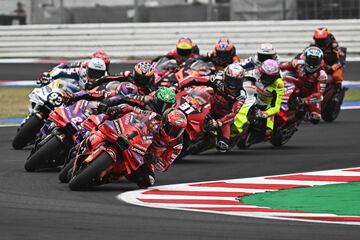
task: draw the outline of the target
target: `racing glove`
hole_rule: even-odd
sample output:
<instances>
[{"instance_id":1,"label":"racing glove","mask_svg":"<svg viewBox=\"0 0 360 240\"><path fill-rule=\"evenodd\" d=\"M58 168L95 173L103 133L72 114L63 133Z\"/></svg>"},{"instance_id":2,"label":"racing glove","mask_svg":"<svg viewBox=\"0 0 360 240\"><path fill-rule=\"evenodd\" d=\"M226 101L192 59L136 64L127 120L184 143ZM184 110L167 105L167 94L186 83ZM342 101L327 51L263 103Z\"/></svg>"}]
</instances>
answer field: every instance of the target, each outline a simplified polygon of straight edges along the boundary
<instances>
[{"instance_id":1,"label":"racing glove","mask_svg":"<svg viewBox=\"0 0 360 240\"><path fill-rule=\"evenodd\" d=\"M43 72L41 76L37 82L37 84L41 84L39 85L43 86L47 85L51 82L52 78L49 72Z\"/></svg>"},{"instance_id":2,"label":"racing glove","mask_svg":"<svg viewBox=\"0 0 360 240\"><path fill-rule=\"evenodd\" d=\"M207 131L212 131L217 129L223 126L223 123L220 121L213 119L209 119L207 123L204 127L204 130Z\"/></svg>"},{"instance_id":3,"label":"racing glove","mask_svg":"<svg viewBox=\"0 0 360 240\"><path fill-rule=\"evenodd\" d=\"M267 115L266 111L257 110L255 114L257 118L267 118L268 117L268 113Z\"/></svg>"},{"instance_id":4,"label":"racing glove","mask_svg":"<svg viewBox=\"0 0 360 240\"><path fill-rule=\"evenodd\" d=\"M63 92L62 100L64 104L69 105L73 102L75 98L75 94L71 92L63 90L62 92Z\"/></svg>"}]
</instances>

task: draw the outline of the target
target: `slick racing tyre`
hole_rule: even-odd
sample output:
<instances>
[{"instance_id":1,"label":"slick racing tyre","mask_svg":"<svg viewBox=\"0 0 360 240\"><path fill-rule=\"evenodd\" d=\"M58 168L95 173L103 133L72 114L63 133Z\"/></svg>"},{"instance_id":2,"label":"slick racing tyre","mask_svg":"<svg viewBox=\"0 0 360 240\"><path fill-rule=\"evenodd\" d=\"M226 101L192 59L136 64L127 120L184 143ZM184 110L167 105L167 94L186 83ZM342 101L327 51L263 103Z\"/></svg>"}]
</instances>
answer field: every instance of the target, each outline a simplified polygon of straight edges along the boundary
<instances>
[{"instance_id":1,"label":"slick racing tyre","mask_svg":"<svg viewBox=\"0 0 360 240\"><path fill-rule=\"evenodd\" d=\"M103 152L93 160L89 165L82 169L78 171L74 177L70 180L69 184L69 188L74 191L76 191L85 190L86 188L95 184L98 182L100 174L105 170L113 163L113 159L105 152Z\"/></svg>"},{"instance_id":2,"label":"slick racing tyre","mask_svg":"<svg viewBox=\"0 0 360 240\"><path fill-rule=\"evenodd\" d=\"M41 146L36 152L27 159L24 166L25 170L29 172L33 172L41 168L54 167L53 163L48 162L55 159L56 160L63 147L63 145L58 138L54 135L50 137L50 139Z\"/></svg>"},{"instance_id":3,"label":"slick racing tyre","mask_svg":"<svg viewBox=\"0 0 360 240\"><path fill-rule=\"evenodd\" d=\"M36 135L44 124L43 120L42 120L34 114L29 117L21 127L19 127L18 131L14 139L13 140L12 145L14 149L21 149L24 147L33 140L35 139Z\"/></svg>"}]
</instances>

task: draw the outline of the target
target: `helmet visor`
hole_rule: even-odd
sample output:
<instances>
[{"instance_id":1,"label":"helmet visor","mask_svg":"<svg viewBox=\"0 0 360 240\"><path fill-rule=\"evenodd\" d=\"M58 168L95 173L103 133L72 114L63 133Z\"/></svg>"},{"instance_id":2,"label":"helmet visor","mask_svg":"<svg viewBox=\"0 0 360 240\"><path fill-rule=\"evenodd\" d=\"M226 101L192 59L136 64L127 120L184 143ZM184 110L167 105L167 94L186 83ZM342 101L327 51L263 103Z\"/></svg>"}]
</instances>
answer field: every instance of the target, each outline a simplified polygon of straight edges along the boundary
<instances>
[{"instance_id":1,"label":"helmet visor","mask_svg":"<svg viewBox=\"0 0 360 240\"><path fill-rule=\"evenodd\" d=\"M308 56L307 58L306 56L305 67L306 71L311 72L311 73L317 71L320 67L320 63L321 59L315 56Z\"/></svg>"},{"instance_id":2,"label":"helmet visor","mask_svg":"<svg viewBox=\"0 0 360 240\"><path fill-rule=\"evenodd\" d=\"M101 70L91 69L93 68L88 68L87 71L87 75L89 79L97 79L103 77L105 75L105 71Z\"/></svg>"},{"instance_id":3,"label":"helmet visor","mask_svg":"<svg viewBox=\"0 0 360 240\"><path fill-rule=\"evenodd\" d=\"M322 38L320 39L315 39L315 42L317 46L322 47L326 47L328 42L328 39L326 38Z\"/></svg>"},{"instance_id":4,"label":"helmet visor","mask_svg":"<svg viewBox=\"0 0 360 240\"><path fill-rule=\"evenodd\" d=\"M241 79L233 77L227 76L225 76L224 83L225 88L227 88L231 90L237 90L241 88L243 83L243 81Z\"/></svg>"},{"instance_id":5,"label":"helmet visor","mask_svg":"<svg viewBox=\"0 0 360 240\"><path fill-rule=\"evenodd\" d=\"M154 75L150 76L146 76L139 74L136 72L135 71L134 80L135 84L139 86L142 86L143 87L148 85L151 80L153 76Z\"/></svg>"},{"instance_id":6,"label":"helmet visor","mask_svg":"<svg viewBox=\"0 0 360 240\"><path fill-rule=\"evenodd\" d=\"M154 107L158 114L162 114L163 113L168 109L173 107L174 103L171 103L165 102L159 99L155 96L154 99Z\"/></svg>"},{"instance_id":7,"label":"helmet visor","mask_svg":"<svg viewBox=\"0 0 360 240\"><path fill-rule=\"evenodd\" d=\"M270 54L258 53L257 56L259 61L262 62L263 62L269 59L274 59L274 54Z\"/></svg>"},{"instance_id":8,"label":"helmet visor","mask_svg":"<svg viewBox=\"0 0 360 240\"><path fill-rule=\"evenodd\" d=\"M183 131L184 133L184 128L180 128L172 125L167 121L166 120L163 126L163 129L167 135L173 138L177 138L182 135Z\"/></svg>"},{"instance_id":9,"label":"helmet visor","mask_svg":"<svg viewBox=\"0 0 360 240\"><path fill-rule=\"evenodd\" d=\"M187 57L191 55L192 51L191 47L190 49L183 49L177 48L177 51L178 55L182 56L183 57Z\"/></svg>"},{"instance_id":10,"label":"helmet visor","mask_svg":"<svg viewBox=\"0 0 360 240\"><path fill-rule=\"evenodd\" d=\"M265 74L262 74L260 78L261 82L266 86L267 86L273 83L278 77L279 76L273 76Z\"/></svg>"}]
</instances>

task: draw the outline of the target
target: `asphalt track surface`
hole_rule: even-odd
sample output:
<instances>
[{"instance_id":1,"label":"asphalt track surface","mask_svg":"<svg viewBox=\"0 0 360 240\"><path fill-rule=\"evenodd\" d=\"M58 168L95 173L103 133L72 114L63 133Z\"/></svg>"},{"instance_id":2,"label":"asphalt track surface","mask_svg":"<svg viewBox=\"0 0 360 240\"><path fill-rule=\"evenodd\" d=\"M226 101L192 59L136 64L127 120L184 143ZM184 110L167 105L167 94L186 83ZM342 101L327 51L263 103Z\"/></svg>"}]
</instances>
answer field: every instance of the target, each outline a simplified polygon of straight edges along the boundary
<instances>
[{"instance_id":1,"label":"asphalt track surface","mask_svg":"<svg viewBox=\"0 0 360 240\"><path fill-rule=\"evenodd\" d=\"M41 73L48 70L57 64L41 63L0 63L0 80L34 80L38 79ZM352 81L360 81L360 73L359 62L348 62L346 66L345 65L345 70L344 79ZM111 64L110 71L113 74L119 73L120 71L129 70L133 67L135 63L115 63Z\"/></svg>"},{"instance_id":2,"label":"asphalt track surface","mask_svg":"<svg viewBox=\"0 0 360 240\"><path fill-rule=\"evenodd\" d=\"M0 128L1 139L0 144L0 239L140 239L286 239L360 239L360 228L355 226L271 220L200 213L157 209L129 205L116 199L117 194L137 188L134 184L123 181L119 183L95 188L94 190L85 192L71 192L66 184L60 184L57 178L57 172L26 173L23 166L30 149L17 151L11 149L11 141L16 131L14 127ZM331 169L360 166L360 149L359 145L360 127L360 110L355 110L342 111L338 120L332 124L322 123L316 126L308 124L302 125L291 141L282 149L274 149L268 144L260 144L248 150L237 150L224 154L211 151L195 156L191 156L182 162L176 164L166 173L157 175L157 185L260 176Z\"/></svg>"},{"instance_id":3,"label":"asphalt track surface","mask_svg":"<svg viewBox=\"0 0 360 240\"><path fill-rule=\"evenodd\" d=\"M137 189L135 185L126 181L96 188L87 192L71 192L67 186L59 183L56 171L49 172L27 173L23 167L25 160L29 153L29 149L16 151L11 148L11 141L16 131L15 127L0 128L0 240L17 239L126 239L220 239L287 239L360 239L360 228L355 226L271 220L159 209L141 207L127 204L118 200L116 196L122 192ZM311 171L315 171L360 166L360 110L342 111L336 122L330 124L322 123L316 126L308 124L301 125L299 130L288 144L280 149L274 149L268 144L261 144L244 151L237 150L224 154L211 151L195 156L191 156L182 162L176 164L166 173L157 175L157 185L238 178ZM0 64L1 80L16 80L31 79L29 73L40 72L50 66L40 65L28 65ZM355 81L358 74L355 70L349 74ZM123 65L113 69L116 73Z\"/></svg>"}]
</instances>

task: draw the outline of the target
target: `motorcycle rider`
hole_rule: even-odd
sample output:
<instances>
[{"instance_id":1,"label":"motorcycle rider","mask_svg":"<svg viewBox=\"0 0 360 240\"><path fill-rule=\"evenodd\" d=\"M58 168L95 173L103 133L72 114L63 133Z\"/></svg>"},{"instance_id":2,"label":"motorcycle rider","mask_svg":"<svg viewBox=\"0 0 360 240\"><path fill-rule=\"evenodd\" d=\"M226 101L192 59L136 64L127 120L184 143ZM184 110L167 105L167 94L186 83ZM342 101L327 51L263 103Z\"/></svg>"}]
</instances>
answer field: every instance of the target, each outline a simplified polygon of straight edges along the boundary
<instances>
[{"instance_id":1,"label":"motorcycle rider","mask_svg":"<svg viewBox=\"0 0 360 240\"><path fill-rule=\"evenodd\" d=\"M120 73L116 75L109 76L105 76L95 82L91 83L88 83L86 87L87 89L91 89L97 86L105 83L114 81L123 82L130 82L136 85L140 94L145 95L149 94L151 91L151 84L153 80L154 76L154 70L152 64L148 62L144 61L140 62L135 65L132 71L125 71Z\"/></svg>"},{"instance_id":2,"label":"motorcycle rider","mask_svg":"<svg viewBox=\"0 0 360 240\"><path fill-rule=\"evenodd\" d=\"M221 38L215 46L213 50L206 55L202 56L198 59L205 61L206 62L211 62L215 65L215 70L221 70L231 63L240 62L239 58L236 54L236 49L234 45L226 38Z\"/></svg>"},{"instance_id":3,"label":"motorcycle rider","mask_svg":"<svg viewBox=\"0 0 360 240\"><path fill-rule=\"evenodd\" d=\"M274 117L280 110L282 99L284 92L284 83L280 75L280 70L279 65L277 61L272 59L268 59L263 62L260 66L246 74L246 79L253 83L247 87L255 89L256 97L256 105L258 109L255 115L260 118L266 119L265 140L269 140L271 137L274 125ZM240 134L243 132L245 122L241 118L244 113L240 112L236 115L234 124ZM244 109L239 110L247 111L250 109Z\"/></svg>"},{"instance_id":4,"label":"motorcycle rider","mask_svg":"<svg viewBox=\"0 0 360 240\"><path fill-rule=\"evenodd\" d=\"M137 112L129 109L133 114L137 114L141 117L147 117L150 121L145 122L150 130L153 140L152 144L149 147L145 156L145 162L138 171L126 177L127 179L136 183L141 188L146 188L152 186L155 182L155 172L164 172L168 170L172 163L182 151L183 143L182 133L184 132L187 124L187 117L179 110L175 110L170 108L160 115L150 111L143 111Z\"/></svg>"},{"instance_id":5,"label":"motorcycle rider","mask_svg":"<svg viewBox=\"0 0 360 240\"><path fill-rule=\"evenodd\" d=\"M152 62L154 62L158 61L161 57L166 57L170 59L175 59L177 63L179 66L186 62L187 60L197 58L199 57L199 49L197 45L193 43L191 39L186 37L184 37L179 39L176 45L176 48L171 50L167 54L163 56L159 56L152 60Z\"/></svg>"},{"instance_id":6,"label":"motorcycle rider","mask_svg":"<svg viewBox=\"0 0 360 240\"><path fill-rule=\"evenodd\" d=\"M326 27L322 27L315 30L313 38L314 42L309 46L314 46L319 48L323 51L325 66L325 70L327 74L331 75L338 89L340 90L343 79L343 67L345 63L345 53L339 49L339 45L332 33L330 33Z\"/></svg>"},{"instance_id":7,"label":"motorcycle rider","mask_svg":"<svg viewBox=\"0 0 360 240\"><path fill-rule=\"evenodd\" d=\"M167 109L171 108L175 105L176 99L176 95L174 90L170 88L164 87L160 87L158 90L149 95L132 95L122 96L118 95L105 100L105 104L109 107L107 110L107 114L112 117L116 116L121 115L134 109L132 106L136 106L135 107L135 110L140 111L140 109L151 111L155 112L159 114L163 114Z\"/></svg>"},{"instance_id":8,"label":"motorcycle rider","mask_svg":"<svg viewBox=\"0 0 360 240\"><path fill-rule=\"evenodd\" d=\"M246 70L252 70L260 66L265 60L270 59L277 60L277 62L279 58L275 49L271 43L263 43L257 51L257 55L253 56L251 56L243 62L241 63L242 67Z\"/></svg>"},{"instance_id":9,"label":"motorcycle rider","mask_svg":"<svg viewBox=\"0 0 360 240\"><path fill-rule=\"evenodd\" d=\"M117 95L124 96L129 96L138 95L138 92L137 87L133 84L129 82L111 82L106 85L104 90L89 91L83 90L80 91L75 93L70 92L66 92L63 94L62 101L68 105L74 102L78 101L82 99L89 101L99 101L104 99L113 97Z\"/></svg>"},{"instance_id":10,"label":"motorcycle rider","mask_svg":"<svg viewBox=\"0 0 360 240\"><path fill-rule=\"evenodd\" d=\"M80 61L69 63L63 63L58 65L52 69L43 73L38 81L38 83L42 85L43 86L48 84L53 80L61 77L74 79L79 80L77 79L77 75L76 73L81 69L86 69L87 66L89 62L88 60L86 61ZM109 75L110 59L108 55L103 51L97 51L93 53L92 58L98 58L102 59L105 63L106 67L106 75Z\"/></svg>"},{"instance_id":11,"label":"motorcycle rider","mask_svg":"<svg viewBox=\"0 0 360 240\"><path fill-rule=\"evenodd\" d=\"M227 152L230 147L230 128L235 116L242 106L246 98L246 93L243 88L243 82L245 78L245 70L241 67L240 63L232 63L223 70L217 72L213 75L207 78L195 79L187 85L204 85L212 87L214 90L214 100L210 114L208 123L205 130L209 131L216 130L218 134L216 147L219 152Z\"/></svg>"},{"instance_id":12,"label":"motorcycle rider","mask_svg":"<svg viewBox=\"0 0 360 240\"><path fill-rule=\"evenodd\" d=\"M327 75L324 69L324 65L323 54L322 50L316 47L308 47L300 57L299 59L296 58L289 62L280 65L281 70L287 70L295 74L295 77L300 81L302 85L300 89L300 100L308 107L308 111L306 115L306 119L315 124L319 123L321 117L320 104L327 80Z\"/></svg>"}]
</instances>

